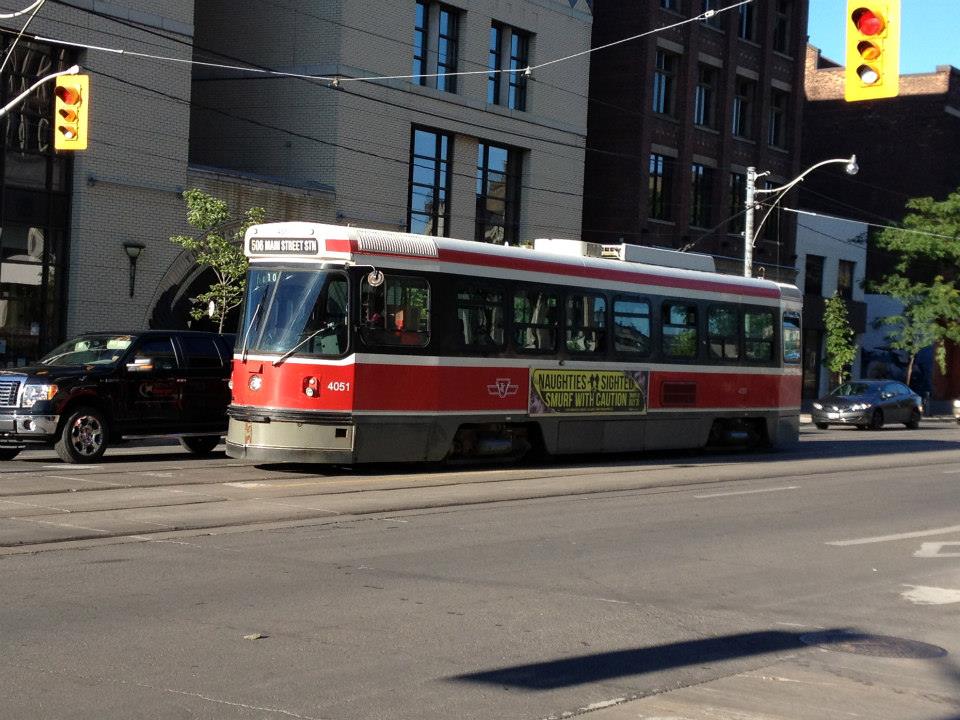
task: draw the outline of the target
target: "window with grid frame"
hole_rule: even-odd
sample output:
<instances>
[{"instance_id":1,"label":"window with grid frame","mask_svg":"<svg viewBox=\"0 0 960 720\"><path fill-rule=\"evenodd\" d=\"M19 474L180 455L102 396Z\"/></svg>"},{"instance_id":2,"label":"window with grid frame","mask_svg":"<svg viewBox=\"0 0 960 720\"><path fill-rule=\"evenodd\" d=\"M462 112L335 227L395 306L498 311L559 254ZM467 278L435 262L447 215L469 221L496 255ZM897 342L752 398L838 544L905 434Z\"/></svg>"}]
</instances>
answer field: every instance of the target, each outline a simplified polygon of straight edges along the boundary
<instances>
[{"instance_id":1,"label":"window with grid frame","mask_svg":"<svg viewBox=\"0 0 960 720\"><path fill-rule=\"evenodd\" d=\"M457 72L459 13L456 9L441 5L438 14L438 49L436 86L438 90L455 93L457 89L457 76L453 73Z\"/></svg>"},{"instance_id":2,"label":"window with grid frame","mask_svg":"<svg viewBox=\"0 0 960 720\"><path fill-rule=\"evenodd\" d=\"M509 69L507 107L514 110L525 111L527 107L527 78L523 72L529 65L530 34L511 27Z\"/></svg>"},{"instance_id":3,"label":"window with grid frame","mask_svg":"<svg viewBox=\"0 0 960 720\"><path fill-rule=\"evenodd\" d=\"M649 204L649 217L658 220L673 220L673 191L674 171L676 162L674 158L655 153L650 155L648 196Z\"/></svg>"},{"instance_id":4,"label":"window with grid frame","mask_svg":"<svg viewBox=\"0 0 960 720\"><path fill-rule=\"evenodd\" d=\"M521 167L521 152L516 149L482 142L478 144L475 233L475 240L500 244L517 244L519 240L519 214Z\"/></svg>"},{"instance_id":5,"label":"window with grid frame","mask_svg":"<svg viewBox=\"0 0 960 720\"><path fill-rule=\"evenodd\" d=\"M810 295L822 296L823 292L824 256L809 254L805 258L804 293Z\"/></svg>"},{"instance_id":6,"label":"window with grid frame","mask_svg":"<svg viewBox=\"0 0 960 720\"><path fill-rule=\"evenodd\" d=\"M413 43L413 57L411 74L415 76L411 81L417 84L426 85L427 81L426 75L427 71L427 66L426 62L427 54L428 28L428 10L426 0L417 0L415 7L415 21Z\"/></svg>"},{"instance_id":7,"label":"window with grid frame","mask_svg":"<svg viewBox=\"0 0 960 720\"><path fill-rule=\"evenodd\" d=\"M557 293L551 290L535 288L525 288L516 291L513 298L513 338L516 349L523 352L555 352L559 320L559 301Z\"/></svg>"},{"instance_id":8,"label":"window with grid frame","mask_svg":"<svg viewBox=\"0 0 960 720\"><path fill-rule=\"evenodd\" d=\"M488 45L487 103L492 104L500 104L501 100L501 91L500 93L502 63L501 59L503 39L505 31L503 26L495 22L490 26Z\"/></svg>"},{"instance_id":9,"label":"window with grid frame","mask_svg":"<svg viewBox=\"0 0 960 720\"><path fill-rule=\"evenodd\" d=\"M709 355L712 360L738 360L740 356L740 320L737 306L716 305L709 307L707 315L707 327Z\"/></svg>"},{"instance_id":10,"label":"window with grid frame","mask_svg":"<svg viewBox=\"0 0 960 720\"><path fill-rule=\"evenodd\" d=\"M712 205L711 201L713 188L714 169L699 163L693 163L691 167L691 210L690 225L705 228L712 225Z\"/></svg>"},{"instance_id":11,"label":"window with grid frame","mask_svg":"<svg viewBox=\"0 0 960 720\"><path fill-rule=\"evenodd\" d=\"M786 129L788 101L788 93L772 87L770 99L768 140L769 146L785 149L787 145L787 133Z\"/></svg>"},{"instance_id":12,"label":"window with grid frame","mask_svg":"<svg viewBox=\"0 0 960 720\"><path fill-rule=\"evenodd\" d=\"M697 354L698 339L697 332L697 306L689 303L665 301L661 307L661 337L663 354L667 357L674 358L694 358Z\"/></svg>"},{"instance_id":13,"label":"window with grid frame","mask_svg":"<svg viewBox=\"0 0 960 720\"><path fill-rule=\"evenodd\" d=\"M586 293L569 293L566 300L566 347L569 352L604 355L606 351L606 300L602 295Z\"/></svg>"},{"instance_id":14,"label":"window with grid frame","mask_svg":"<svg viewBox=\"0 0 960 720\"><path fill-rule=\"evenodd\" d=\"M709 26L718 29L722 29L722 25L720 15L716 14L716 11L720 9L720 4L719 0L703 0L703 12L714 11L714 14L706 18L703 22Z\"/></svg>"},{"instance_id":15,"label":"window with grid frame","mask_svg":"<svg viewBox=\"0 0 960 720\"><path fill-rule=\"evenodd\" d=\"M728 232L732 234L739 234L744 232L744 222L746 191L746 175L741 173L731 172L729 178L729 195L730 201L729 212L730 222L729 220Z\"/></svg>"},{"instance_id":16,"label":"window with grid frame","mask_svg":"<svg viewBox=\"0 0 960 720\"><path fill-rule=\"evenodd\" d=\"M771 362L774 358L775 322L773 311L762 309L745 309L743 315L744 345L744 359L749 362Z\"/></svg>"},{"instance_id":17,"label":"window with grid frame","mask_svg":"<svg viewBox=\"0 0 960 720\"><path fill-rule=\"evenodd\" d=\"M424 128L413 128L411 145L410 172L407 231L414 233L442 236L449 235L450 208L448 200L450 192L453 137L447 133Z\"/></svg>"},{"instance_id":18,"label":"window with grid frame","mask_svg":"<svg viewBox=\"0 0 960 720\"><path fill-rule=\"evenodd\" d=\"M774 13L773 49L778 52L789 55L791 54L791 19L793 12L793 5L792 0L775 0Z\"/></svg>"},{"instance_id":19,"label":"window with grid frame","mask_svg":"<svg viewBox=\"0 0 960 720\"><path fill-rule=\"evenodd\" d=\"M748 2L739 6L738 10L737 25L738 37L744 40L753 41L755 33L755 14L753 4Z\"/></svg>"},{"instance_id":20,"label":"window with grid frame","mask_svg":"<svg viewBox=\"0 0 960 720\"><path fill-rule=\"evenodd\" d=\"M756 88L756 83L749 79L738 76L735 81L734 95L732 105L732 119L731 126L732 134L736 137L747 139L753 138L753 111Z\"/></svg>"},{"instance_id":21,"label":"window with grid frame","mask_svg":"<svg viewBox=\"0 0 960 720\"><path fill-rule=\"evenodd\" d=\"M613 306L614 350L619 353L627 353L646 356L650 354L651 348L651 315L650 302L645 298L633 296L619 296L614 299Z\"/></svg>"},{"instance_id":22,"label":"window with grid frame","mask_svg":"<svg viewBox=\"0 0 960 720\"><path fill-rule=\"evenodd\" d=\"M673 115L674 95L674 86L677 63L677 56L672 53L658 49L656 52L652 99L652 109L656 114Z\"/></svg>"},{"instance_id":23,"label":"window with grid frame","mask_svg":"<svg viewBox=\"0 0 960 720\"><path fill-rule=\"evenodd\" d=\"M700 127L715 128L715 103L718 74L716 68L701 63L698 67L698 80L694 95L694 123Z\"/></svg>"}]
</instances>

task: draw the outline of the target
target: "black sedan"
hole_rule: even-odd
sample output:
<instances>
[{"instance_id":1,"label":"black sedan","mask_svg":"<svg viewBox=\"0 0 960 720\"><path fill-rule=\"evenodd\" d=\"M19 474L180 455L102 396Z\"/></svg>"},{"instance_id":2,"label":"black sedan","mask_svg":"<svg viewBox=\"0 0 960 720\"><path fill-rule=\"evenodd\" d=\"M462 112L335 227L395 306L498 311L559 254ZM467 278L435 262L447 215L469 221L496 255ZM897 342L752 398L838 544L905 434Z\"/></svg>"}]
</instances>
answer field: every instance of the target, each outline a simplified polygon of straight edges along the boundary
<instances>
[{"instance_id":1,"label":"black sedan","mask_svg":"<svg viewBox=\"0 0 960 720\"><path fill-rule=\"evenodd\" d=\"M853 380L845 383L812 404L812 420L817 428L825 429L832 425L853 425L860 429L881 429L885 423L902 423L909 429L916 429L919 425L923 411L922 398L902 383L889 380Z\"/></svg>"}]
</instances>

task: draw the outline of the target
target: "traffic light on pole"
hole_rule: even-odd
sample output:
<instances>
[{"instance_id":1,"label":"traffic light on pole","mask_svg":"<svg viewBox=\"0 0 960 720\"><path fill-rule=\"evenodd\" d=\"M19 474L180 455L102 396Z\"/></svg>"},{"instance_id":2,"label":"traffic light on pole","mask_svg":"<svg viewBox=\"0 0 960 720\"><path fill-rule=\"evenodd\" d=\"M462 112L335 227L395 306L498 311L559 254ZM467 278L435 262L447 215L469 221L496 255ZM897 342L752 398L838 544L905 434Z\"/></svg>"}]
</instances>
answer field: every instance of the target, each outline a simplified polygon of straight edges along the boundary
<instances>
[{"instance_id":1,"label":"traffic light on pole","mask_svg":"<svg viewBox=\"0 0 960 720\"><path fill-rule=\"evenodd\" d=\"M89 88L89 75L61 75L56 78L54 120L54 147L58 150L83 150L87 148L88 136Z\"/></svg>"},{"instance_id":2,"label":"traffic light on pole","mask_svg":"<svg viewBox=\"0 0 960 720\"><path fill-rule=\"evenodd\" d=\"M847 0L845 98L847 102L893 97L897 96L899 91L899 68L900 0Z\"/></svg>"}]
</instances>

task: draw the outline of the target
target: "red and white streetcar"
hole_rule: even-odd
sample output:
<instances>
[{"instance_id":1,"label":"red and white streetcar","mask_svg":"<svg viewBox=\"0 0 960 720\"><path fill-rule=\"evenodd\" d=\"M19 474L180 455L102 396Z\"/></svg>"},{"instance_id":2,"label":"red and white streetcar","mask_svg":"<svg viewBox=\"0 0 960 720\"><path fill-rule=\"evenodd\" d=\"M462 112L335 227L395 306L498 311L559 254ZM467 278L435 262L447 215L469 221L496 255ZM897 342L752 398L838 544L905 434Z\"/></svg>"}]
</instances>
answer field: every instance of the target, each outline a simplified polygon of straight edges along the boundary
<instances>
[{"instance_id":1,"label":"red and white streetcar","mask_svg":"<svg viewBox=\"0 0 960 720\"><path fill-rule=\"evenodd\" d=\"M628 245L608 246L569 240L537 240L533 249L333 225L292 222L251 226L244 247L250 262L245 306L234 359L227 454L269 462L348 463L418 461L521 455L531 449L554 454L656 450L726 444L775 446L796 441L799 427L801 293L791 285L715 273L710 258Z\"/></svg>"}]
</instances>

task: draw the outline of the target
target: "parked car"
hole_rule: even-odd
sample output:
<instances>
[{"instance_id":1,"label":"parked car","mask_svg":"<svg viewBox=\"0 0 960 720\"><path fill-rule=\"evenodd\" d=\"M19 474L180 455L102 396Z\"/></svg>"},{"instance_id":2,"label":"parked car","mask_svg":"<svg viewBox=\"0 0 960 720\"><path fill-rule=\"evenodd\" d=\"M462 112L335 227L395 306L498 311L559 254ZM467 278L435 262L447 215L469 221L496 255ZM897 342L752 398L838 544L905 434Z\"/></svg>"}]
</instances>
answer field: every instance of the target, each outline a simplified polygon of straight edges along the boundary
<instances>
[{"instance_id":1,"label":"parked car","mask_svg":"<svg viewBox=\"0 0 960 720\"><path fill-rule=\"evenodd\" d=\"M52 350L34 366L0 371L0 460L10 460L27 446L53 446L62 460L71 463L88 463L100 458L108 446L132 436L176 436L188 451L203 455L212 451L226 432L233 337L206 332L150 330L136 333L87 333L74 338Z\"/></svg>"},{"instance_id":2,"label":"parked car","mask_svg":"<svg viewBox=\"0 0 960 720\"><path fill-rule=\"evenodd\" d=\"M813 403L812 420L817 428L826 429L830 425L852 425L862 429L881 429L885 423L903 423L908 429L916 429L919 425L923 411L922 398L901 382L886 380L854 380L843 384L825 396Z\"/></svg>"}]
</instances>

